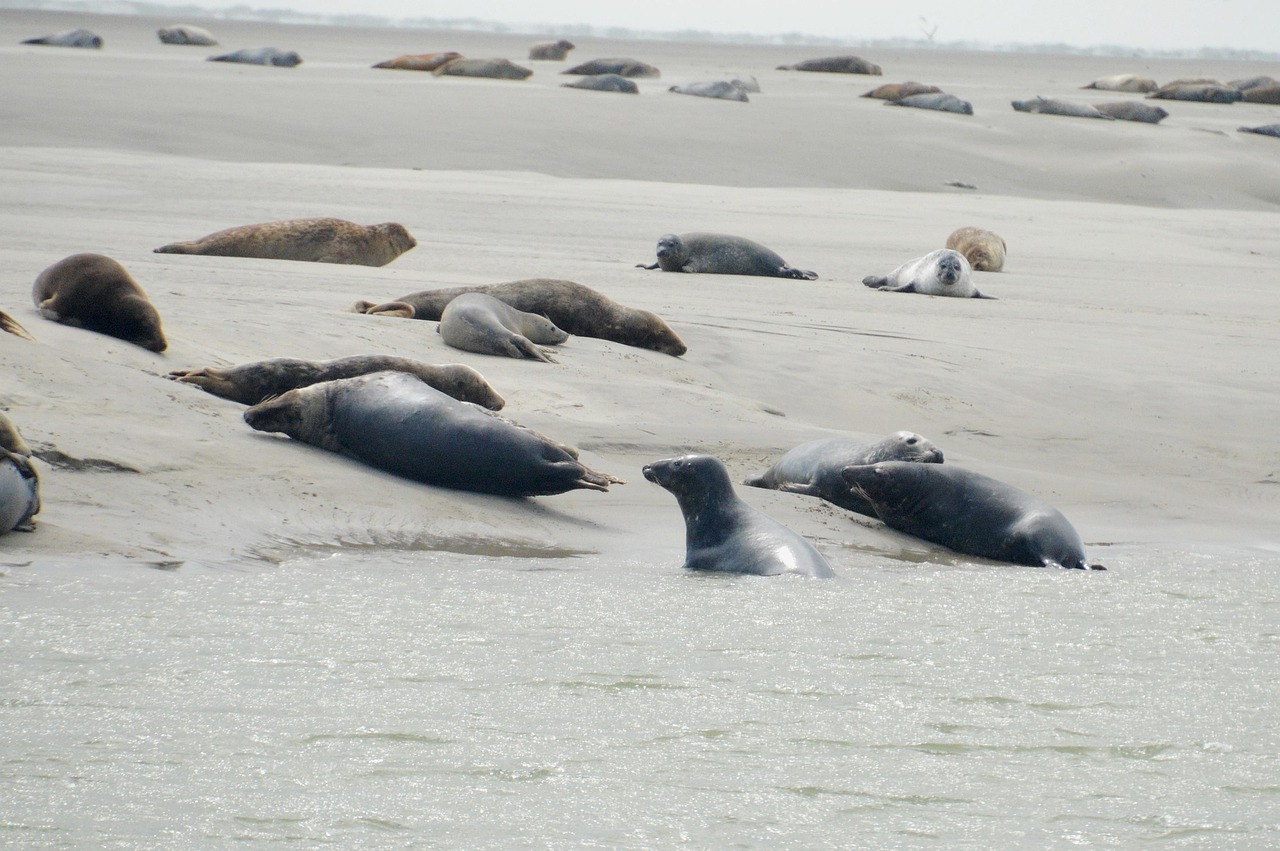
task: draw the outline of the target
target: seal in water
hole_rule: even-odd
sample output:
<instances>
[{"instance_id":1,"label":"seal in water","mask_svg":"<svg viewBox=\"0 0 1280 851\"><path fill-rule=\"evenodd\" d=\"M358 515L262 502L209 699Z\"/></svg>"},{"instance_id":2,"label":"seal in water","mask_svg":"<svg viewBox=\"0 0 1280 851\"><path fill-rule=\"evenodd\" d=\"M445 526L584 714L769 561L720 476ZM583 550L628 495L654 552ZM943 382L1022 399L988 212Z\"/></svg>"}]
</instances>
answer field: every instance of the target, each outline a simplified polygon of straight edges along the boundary
<instances>
[{"instance_id":1,"label":"seal in water","mask_svg":"<svg viewBox=\"0 0 1280 851\"><path fill-rule=\"evenodd\" d=\"M651 265L637 264L640 269L660 269L667 272L706 273L776 277L807 280L817 280L817 273L792 268L778 254L762 245L746 238L724 234L695 232L683 234L666 234L659 239L657 246L657 262Z\"/></svg>"},{"instance_id":2,"label":"seal in water","mask_svg":"<svg viewBox=\"0 0 1280 851\"><path fill-rule=\"evenodd\" d=\"M767 471L743 482L749 486L818 497L853 512L874 517L877 513L868 501L850 490L840 473L845 467L872 464L892 460L919 463L943 463L943 454L931 441L913 432L899 431L873 442L867 442L851 438L820 439L802 444L790 450Z\"/></svg>"},{"instance_id":3,"label":"seal in water","mask_svg":"<svg viewBox=\"0 0 1280 851\"><path fill-rule=\"evenodd\" d=\"M669 88L670 92L694 96L743 102L748 102L749 99L744 89L734 82L725 80L693 83L684 85L676 85Z\"/></svg>"},{"instance_id":4,"label":"seal in water","mask_svg":"<svg viewBox=\"0 0 1280 851\"><path fill-rule=\"evenodd\" d=\"M376 68L432 72L449 61L463 58L461 53L453 51L411 55L403 55L376 64L370 67Z\"/></svg>"},{"instance_id":5,"label":"seal in water","mask_svg":"<svg viewBox=\"0 0 1280 851\"><path fill-rule=\"evenodd\" d=\"M884 105L891 106L924 109L949 112L967 115L973 115L973 108L971 103L951 94L943 92L925 93L904 96L896 100L887 100Z\"/></svg>"},{"instance_id":6,"label":"seal in water","mask_svg":"<svg viewBox=\"0 0 1280 851\"><path fill-rule=\"evenodd\" d=\"M881 67L860 57L852 55L835 56L803 60L795 64L777 66L777 70L790 70L812 72L821 72L872 75L882 75Z\"/></svg>"},{"instance_id":7,"label":"seal in water","mask_svg":"<svg viewBox=\"0 0 1280 851\"><path fill-rule=\"evenodd\" d=\"M952 249L943 248L904 264L885 277L869 276L863 279L864 286L884 291L914 293L943 296L995 299L979 292L972 282L970 265L963 255Z\"/></svg>"},{"instance_id":8,"label":"seal in water","mask_svg":"<svg viewBox=\"0 0 1280 851\"><path fill-rule=\"evenodd\" d=\"M561 87L598 91L638 94L639 88L635 82L618 74L600 74L584 76L576 81L561 84Z\"/></svg>"},{"instance_id":9,"label":"seal in water","mask_svg":"<svg viewBox=\"0 0 1280 851\"><path fill-rule=\"evenodd\" d=\"M207 61L212 61L283 67L295 67L303 62L300 56L296 51L285 51L272 47L247 48L216 56L208 57Z\"/></svg>"},{"instance_id":10,"label":"seal in water","mask_svg":"<svg viewBox=\"0 0 1280 851\"><path fill-rule=\"evenodd\" d=\"M972 270L997 272L1002 270L1007 251L1003 238L988 230L976 227L962 227L950 234L945 243L946 248L955 250L964 255Z\"/></svg>"},{"instance_id":11,"label":"seal in water","mask_svg":"<svg viewBox=\"0 0 1280 851\"><path fill-rule=\"evenodd\" d=\"M25 531L34 531L34 523L32 519L40 510L39 484L38 476L31 462L31 451L13 424L4 414L0 412L0 536L12 530Z\"/></svg>"},{"instance_id":12,"label":"seal in water","mask_svg":"<svg viewBox=\"0 0 1280 851\"><path fill-rule=\"evenodd\" d=\"M950 465L932 465L891 461L871 465L846 467L841 473L849 487L871 503L877 516L891 528L946 547L960 553L1025 565L1104 569L1099 565L1088 565L1080 535L1059 511L1027 493L990 477Z\"/></svg>"},{"instance_id":13,"label":"seal in water","mask_svg":"<svg viewBox=\"0 0 1280 851\"><path fill-rule=\"evenodd\" d=\"M154 249L155 253L226 256L372 266L384 266L418 244L401 223L390 222L366 226L335 218L320 217L269 222L228 228L193 241L171 243Z\"/></svg>"},{"instance_id":14,"label":"seal in water","mask_svg":"<svg viewBox=\"0 0 1280 851\"><path fill-rule=\"evenodd\" d=\"M584 62L560 73L567 75L584 75L615 74L628 78L639 78L660 77L659 69L649 64L630 58L604 58Z\"/></svg>"},{"instance_id":15,"label":"seal in water","mask_svg":"<svg viewBox=\"0 0 1280 851\"><path fill-rule=\"evenodd\" d=\"M357 302L352 309L361 313L439 321L446 305L463 292L483 292L519 310L544 316L568 334L601 339L678 356L685 354L688 348L663 319L648 311L619 304L593 289L572 281L538 278L485 286L471 286L429 290L411 294L391 302L376 305L367 301Z\"/></svg>"},{"instance_id":16,"label":"seal in water","mask_svg":"<svg viewBox=\"0 0 1280 851\"><path fill-rule=\"evenodd\" d=\"M456 58L436 67L431 73L437 76L457 76L517 80L523 80L532 75L532 70L516 64L504 58L490 59L478 59Z\"/></svg>"},{"instance_id":17,"label":"seal in water","mask_svg":"<svg viewBox=\"0 0 1280 851\"><path fill-rule=\"evenodd\" d=\"M1126 92L1133 93L1144 93L1155 91L1159 86L1154 80L1134 74L1121 74L1100 78L1081 88L1089 89Z\"/></svg>"},{"instance_id":18,"label":"seal in water","mask_svg":"<svg viewBox=\"0 0 1280 851\"><path fill-rule=\"evenodd\" d=\"M562 61L566 59L568 52L576 47L573 43L564 39L552 42L535 43L530 49L529 60L552 61Z\"/></svg>"},{"instance_id":19,"label":"seal in water","mask_svg":"<svg viewBox=\"0 0 1280 851\"><path fill-rule=\"evenodd\" d=\"M758 575L794 574L820 578L835 576L828 562L808 541L743 501L736 495L724 464L717 458L707 455L689 455L681 457L656 461L642 467L646 479L659 485L674 495L684 517L686 528L686 569Z\"/></svg>"},{"instance_id":20,"label":"seal in water","mask_svg":"<svg viewBox=\"0 0 1280 851\"><path fill-rule=\"evenodd\" d=\"M63 258L39 274L32 289L33 302L45 318L119 338L156 352L163 352L167 346L159 315L142 289L123 266L113 259L100 254L82 253Z\"/></svg>"},{"instance_id":21,"label":"seal in water","mask_svg":"<svg viewBox=\"0 0 1280 851\"><path fill-rule=\"evenodd\" d=\"M590 470L557 444L477 406L457 401L403 372L382 372L358 377L323 382L296 389L245 410L245 422L258 431L281 432L294 439L351 457L371 466L429 485L513 497L559 494L576 488L603 491L622 480Z\"/></svg>"},{"instance_id":22,"label":"seal in water","mask_svg":"<svg viewBox=\"0 0 1280 851\"><path fill-rule=\"evenodd\" d=\"M247 405L253 405L291 390L322 382L386 371L397 371L413 375L428 385L460 401L473 403L494 411L503 409L505 402L477 370L462 364L434 365L406 358L386 355L361 355L322 361L310 361L293 358L277 358L222 368L216 367L172 371L167 376L173 380L194 385L214 395Z\"/></svg>"},{"instance_id":23,"label":"seal in water","mask_svg":"<svg viewBox=\"0 0 1280 851\"><path fill-rule=\"evenodd\" d=\"M1123 101L1097 104L1093 105L1097 110L1115 119L1155 124L1167 117L1169 113L1161 107L1147 104L1141 101Z\"/></svg>"},{"instance_id":24,"label":"seal in water","mask_svg":"<svg viewBox=\"0 0 1280 851\"><path fill-rule=\"evenodd\" d=\"M160 41L165 44L178 45L214 46L219 44L214 36L207 30L197 26L176 24L171 26L159 28L156 33Z\"/></svg>"},{"instance_id":25,"label":"seal in water","mask_svg":"<svg viewBox=\"0 0 1280 851\"><path fill-rule=\"evenodd\" d=\"M1058 115L1063 116L1113 120L1112 116L1103 113L1094 107L1086 104L1077 104L1058 99L1039 97L1027 100L1012 100L1011 104L1014 110L1022 112Z\"/></svg>"},{"instance_id":26,"label":"seal in water","mask_svg":"<svg viewBox=\"0 0 1280 851\"><path fill-rule=\"evenodd\" d=\"M82 28L65 31L52 35L24 40L23 44L99 49L103 46L103 38L90 31Z\"/></svg>"},{"instance_id":27,"label":"seal in water","mask_svg":"<svg viewBox=\"0 0 1280 851\"><path fill-rule=\"evenodd\" d=\"M458 295L447 304L441 315L439 333L446 344L465 351L519 358L527 358L549 363L555 361L535 344L560 344L570 336L544 316L518 310L486 293L472 292Z\"/></svg>"}]
</instances>

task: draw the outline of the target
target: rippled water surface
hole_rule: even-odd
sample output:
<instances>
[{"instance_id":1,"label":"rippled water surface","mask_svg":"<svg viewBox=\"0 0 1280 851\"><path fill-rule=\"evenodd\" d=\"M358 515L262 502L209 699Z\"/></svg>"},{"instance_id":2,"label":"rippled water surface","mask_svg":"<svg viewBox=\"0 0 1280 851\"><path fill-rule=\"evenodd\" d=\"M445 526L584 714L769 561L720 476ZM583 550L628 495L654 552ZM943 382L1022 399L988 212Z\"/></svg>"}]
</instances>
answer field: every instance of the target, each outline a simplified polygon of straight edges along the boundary
<instances>
[{"instance_id":1,"label":"rippled water surface","mask_svg":"<svg viewBox=\"0 0 1280 851\"><path fill-rule=\"evenodd\" d=\"M849 553L837 581L697 576L664 562L615 563L596 556L526 559L420 552L354 552L245 567L6 566L0 575L0 846L36 848L387 847L1190 847L1254 848L1280 845L1280 603L1278 554L1258 551L1213 554L1111 550L1105 574L957 562L912 564Z\"/></svg>"}]
</instances>

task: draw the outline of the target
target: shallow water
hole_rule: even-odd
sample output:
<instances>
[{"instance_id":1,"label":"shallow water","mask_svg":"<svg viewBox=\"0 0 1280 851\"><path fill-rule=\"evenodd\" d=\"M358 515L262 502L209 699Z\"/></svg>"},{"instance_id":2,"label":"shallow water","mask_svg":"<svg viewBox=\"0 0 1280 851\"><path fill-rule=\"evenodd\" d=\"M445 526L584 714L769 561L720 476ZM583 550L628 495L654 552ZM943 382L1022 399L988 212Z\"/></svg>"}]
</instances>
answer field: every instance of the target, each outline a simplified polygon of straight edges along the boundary
<instances>
[{"instance_id":1,"label":"shallow water","mask_svg":"<svg viewBox=\"0 0 1280 851\"><path fill-rule=\"evenodd\" d=\"M541 559L367 549L238 567L0 566L0 844L9 847L557 847L1259 847L1280 845L1280 660L1278 552L1160 552L1114 547L1098 554L1112 568L1104 574L954 562L908 563L851 551L828 552L842 577L834 581L698 576L681 571L676 550L631 564L584 556Z\"/></svg>"}]
</instances>

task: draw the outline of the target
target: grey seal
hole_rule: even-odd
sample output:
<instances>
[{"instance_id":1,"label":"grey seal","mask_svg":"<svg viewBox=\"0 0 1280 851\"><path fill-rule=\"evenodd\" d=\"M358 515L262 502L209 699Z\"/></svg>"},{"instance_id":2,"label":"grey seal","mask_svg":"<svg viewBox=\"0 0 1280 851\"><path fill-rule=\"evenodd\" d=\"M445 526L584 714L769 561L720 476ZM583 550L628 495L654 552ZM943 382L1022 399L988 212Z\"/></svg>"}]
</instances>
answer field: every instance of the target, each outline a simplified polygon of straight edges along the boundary
<instances>
[{"instance_id":1,"label":"grey seal","mask_svg":"<svg viewBox=\"0 0 1280 851\"><path fill-rule=\"evenodd\" d=\"M1250 127L1242 126L1238 128L1238 132L1242 132L1275 137L1280 137L1280 123Z\"/></svg>"},{"instance_id":2,"label":"grey seal","mask_svg":"<svg viewBox=\"0 0 1280 851\"><path fill-rule=\"evenodd\" d=\"M1027 100L1018 100L1010 101L1013 109L1021 112L1047 114L1074 117L1090 118L1106 120L1113 120L1112 116L1103 113L1094 107L1086 104L1078 104L1058 99L1038 97Z\"/></svg>"},{"instance_id":3,"label":"grey seal","mask_svg":"<svg viewBox=\"0 0 1280 851\"><path fill-rule=\"evenodd\" d=\"M891 106L924 109L968 115L973 115L973 108L971 103L951 94L942 92L914 94L902 97L896 100L887 100L884 105Z\"/></svg>"},{"instance_id":4,"label":"grey seal","mask_svg":"<svg viewBox=\"0 0 1280 851\"><path fill-rule=\"evenodd\" d=\"M285 51L270 46L260 48L247 48L216 56L207 57L207 61L211 61L283 67L295 67L303 62L300 56L296 51Z\"/></svg>"},{"instance_id":5,"label":"grey seal","mask_svg":"<svg viewBox=\"0 0 1280 851\"><path fill-rule=\"evenodd\" d=\"M4 414L0 412L0 536L13 530L34 531L33 517L40 511L39 478L31 462L32 453L14 425Z\"/></svg>"},{"instance_id":6,"label":"grey seal","mask_svg":"<svg viewBox=\"0 0 1280 851\"><path fill-rule=\"evenodd\" d=\"M669 88L670 92L694 96L742 102L748 102L747 92L735 82L724 80L717 81L692 83L683 85L674 85Z\"/></svg>"},{"instance_id":7,"label":"grey seal","mask_svg":"<svg viewBox=\"0 0 1280 851\"><path fill-rule=\"evenodd\" d=\"M1145 93L1157 90L1158 85L1154 80L1134 74L1120 74L1099 78L1081 88L1088 89L1118 91L1132 93Z\"/></svg>"},{"instance_id":8,"label":"grey seal","mask_svg":"<svg viewBox=\"0 0 1280 851\"><path fill-rule=\"evenodd\" d=\"M1161 107L1153 105L1140 101L1123 101L1098 104L1093 105L1097 110L1115 119L1155 124L1167 117L1169 113Z\"/></svg>"},{"instance_id":9,"label":"grey seal","mask_svg":"<svg viewBox=\"0 0 1280 851\"><path fill-rule=\"evenodd\" d=\"M1007 254L1006 243L1002 237L986 229L970 226L960 228L952 232L946 240L945 248L955 250L964 255L972 270L997 272L1002 270Z\"/></svg>"},{"instance_id":10,"label":"grey seal","mask_svg":"<svg viewBox=\"0 0 1280 851\"><path fill-rule=\"evenodd\" d=\"M964 255L952 249L943 248L904 264L886 276L869 276L863 279L864 285L884 291L915 293L942 296L994 299L977 291L972 281L970 265Z\"/></svg>"},{"instance_id":11,"label":"grey seal","mask_svg":"<svg viewBox=\"0 0 1280 851\"><path fill-rule=\"evenodd\" d=\"M456 76L516 80L524 80L533 74L532 70L516 64L504 58L480 59L457 58L444 63L433 69L431 73L436 76Z\"/></svg>"},{"instance_id":12,"label":"grey seal","mask_svg":"<svg viewBox=\"0 0 1280 851\"><path fill-rule=\"evenodd\" d=\"M839 73L869 75L882 75L882 70L880 66L853 54L803 60L794 64L777 66L777 70L793 70L797 71Z\"/></svg>"},{"instance_id":13,"label":"grey seal","mask_svg":"<svg viewBox=\"0 0 1280 851\"><path fill-rule=\"evenodd\" d=\"M1061 512L1029 494L990 477L951 465L919 464L891 461L871 465L846 467L841 474L851 489L871 503L877 516L889 527L964 554L1025 565L1104 569L1086 562L1084 546L1078 533Z\"/></svg>"},{"instance_id":14,"label":"grey seal","mask_svg":"<svg viewBox=\"0 0 1280 851\"><path fill-rule=\"evenodd\" d=\"M519 358L527 358L545 362L554 362L537 344L553 345L564 342L570 336L544 316L518 310L486 293L472 292L458 295L447 304L441 315L439 333L446 344L465 351Z\"/></svg>"},{"instance_id":15,"label":"grey seal","mask_svg":"<svg viewBox=\"0 0 1280 851\"><path fill-rule=\"evenodd\" d=\"M576 47L573 43L564 39L552 42L535 43L530 49L528 58L532 60L545 61L562 61L566 59L568 52Z\"/></svg>"},{"instance_id":16,"label":"grey seal","mask_svg":"<svg viewBox=\"0 0 1280 851\"><path fill-rule=\"evenodd\" d=\"M1146 95L1149 99L1166 99L1229 104L1241 100L1244 96L1238 89L1215 80L1197 78L1176 80L1162 86Z\"/></svg>"},{"instance_id":17,"label":"grey seal","mask_svg":"<svg viewBox=\"0 0 1280 851\"><path fill-rule=\"evenodd\" d=\"M167 347L159 315L142 289L123 266L112 258L100 254L82 253L64 258L41 272L35 282L32 292L33 302L45 318L119 338L156 352L163 352Z\"/></svg>"},{"instance_id":18,"label":"grey seal","mask_svg":"<svg viewBox=\"0 0 1280 851\"><path fill-rule=\"evenodd\" d=\"M845 467L872 464L892 460L917 463L943 463L943 453L929 440L914 432L900 431L871 442L850 438L834 438L811 441L792 448L765 472L743 481L748 486L814 496L856 513L874 517L876 511L867 500L850 490L840 473Z\"/></svg>"},{"instance_id":19,"label":"grey seal","mask_svg":"<svg viewBox=\"0 0 1280 851\"><path fill-rule=\"evenodd\" d=\"M72 47L94 49L100 49L103 45L103 39L91 31L83 28L77 28L42 37L28 39L21 42L25 44Z\"/></svg>"},{"instance_id":20,"label":"grey seal","mask_svg":"<svg viewBox=\"0 0 1280 851\"><path fill-rule=\"evenodd\" d=\"M210 31L197 26L177 24L157 29L157 36L163 44L179 45L215 46L219 43Z\"/></svg>"},{"instance_id":21,"label":"grey seal","mask_svg":"<svg viewBox=\"0 0 1280 851\"><path fill-rule=\"evenodd\" d=\"M561 87L598 91L638 94L639 88L635 82L618 74L600 74L586 76L571 82L561 84Z\"/></svg>"},{"instance_id":22,"label":"grey seal","mask_svg":"<svg viewBox=\"0 0 1280 851\"><path fill-rule=\"evenodd\" d=\"M567 75L584 75L615 74L628 78L653 78L660 77L660 70L653 65L629 58L603 58L588 61L561 72Z\"/></svg>"},{"instance_id":23,"label":"grey seal","mask_svg":"<svg viewBox=\"0 0 1280 851\"><path fill-rule=\"evenodd\" d=\"M365 226L335 218L321 217L277 221L233 227L190 241L172 243L154 249L154 253L225 256L371 266L384 266L418 244L403 225L393 222Z\"/></svg>"},{"instance_id":24,"label":"grey seal","mask_svg":"<svg viewBox=\"0 0 1280 851\"><path fill-rule=\"evenodd\" d=\"M479 405L491 410L501 410L506 402L474 368L461 364L434 365L406 358L386 355L361 355L322 361L310 361L294 358L278 358L226 367L212 367L171 371L167 377L178 382L194 385L214 395L247 405L253 405L291 390L326 381L349 378L381 371L398 371L412 375L432 387L458 400Z\"/></svg>"},{"instance_id":25,"label":"grey seal","mask_svg":"<svg viewBox=\"0 0 1280 851\"><path fill-rule=\"evenodd\" d=\"M776 277L814 281L818 277L816 273L791 267L777 253L758 243L742 237L715 233L694 232L682 234L665 234L659 240L657 246L657 262L649 265L637 264L640 268L670 272L703 273Z\"/></svg>"},{"instance_id":26,"label":"grey seal","mask_svg":"<svg viewBox=\"0 0 1280 851\"><path fill-rule=\"evenodd\" d=\"M825 558L806 540L770 517L748 505L737 496L724 465L719 459L708 455L688 455L645 464L642 471L646 479L659 485L674 495L684 517L686 528L686 559L683 567L693 570L759 575L793 574L819 578L833 577L834 573Z\"/></svg>"},{"instance_id":27,"label":"grey seal","mask_svg":"<svg viewBox=\"0 0 1280 851\"><path fill-rule=\"evenodd\" d=\"M375 468L430 485L489 494L517 497L557 494L576 489L605 491L620 479L588 469L560 445L480 407L455 400L404 372L383 372L324 382L296 389L247 409L243 418L254 430L283 433L294 439L356 459Z\"/></svg>"}]
</instances>

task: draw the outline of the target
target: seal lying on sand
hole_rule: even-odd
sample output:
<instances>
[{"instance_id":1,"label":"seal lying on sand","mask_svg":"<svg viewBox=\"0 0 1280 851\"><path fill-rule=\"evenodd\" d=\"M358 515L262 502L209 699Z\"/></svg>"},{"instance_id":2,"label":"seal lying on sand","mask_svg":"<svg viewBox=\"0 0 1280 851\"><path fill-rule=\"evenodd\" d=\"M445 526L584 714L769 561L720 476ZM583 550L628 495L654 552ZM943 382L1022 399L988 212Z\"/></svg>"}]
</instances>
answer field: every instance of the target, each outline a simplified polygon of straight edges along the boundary
<instances>
[{"instance_id":1,"label":"seal lying on sand","mask_svg":"<svg viewBox=\"0 0 1280 851\"><path fill-rule=\"evenodd\" d=\"M458 401L401 372L381 372L359 377L323 382L294 390L245 410L245 422L257 431L282 432L290 437L356 459L377 468L430 485L514 497L558 494L575 489L605 490L622 480L590 470L558 445L477 406Z\"/></svg>"},{"instance_id":2,"label":"seal lying on sand","mask_svg":"<svg viewBox=\"0 0 1280 851\"><path fill-rule=\"evenodd\" d=\"M31 341L35 339L24 327L5 312L0 311L0 331L15 335Z\"/></svg>"},{"instance_id":3,"label":"seal lying on sand","mask_svg":"<svg viewBox=\"0 0 1280 851\"><path fill-rule=\"evenodd\" d=\"M458 295L447 304L441 315L439 333L446 344L465 351L519 358L527 358L545 362L555 362L535 344L556 344L564 342L570 336L544 316L518 310L486 293L472 292Z\"/></svg>"},{"instance_id":4,"label":"seal lying on sand","mask_svg":"<svg viewBox=\"0 0 1280 851\"><path fill-rule=\"evenodd\" d=\"M382 355L362 355L317 362L291 358L279 358L222 368L216 367L172 371L167 376L173 380L194 385L214 395L247 405L252 405L295 389L326 381L355 377L381 371L396 371L410 374L430 386L460 401L473 403L494 411L503 409L505 402L477 370L462 364L433 365L401 357Z\"/></svg>"},{"instance_id":5,"label":"seal lying on sand","mask_svg":"<svg viewBox=\"0 0 1280 851\"><path fill-rule=\"evenodd\" d=\"M532 75L532 70L516 64L504 58L490 59L477 59L457 58L444 63L431 70L434 76L455 76L519 80L523 80Z\"/></svg>"},{"instance_id":6,"label":"seal lying on sand","mask_svg":"<svg viewBox=\"0 0 1280 851\"><path fill-rule=\"evenodd\" d=\"M461 53L453 51L411 55L403 55L376 64L370 67L377 68L431 72L450 61L463 58Z\"/></svg>"},{"instance_id":7,"label":"seal lying on sand","mask_svg":"<svg viewBox=\"0 0 1280 851\"><path fill-rule=\"evenodd\" d=\"M1145 93L1154 91L1159 87L1154 80L1134 74L1122 74L1099 78L1081 88L1088 89L1115 91L1134 93Z\"/></svg>"},{"instance_id":8,"label":"seal lying on sand","mask_svg":"<svg viewBox=\"0 0 1280 851\"><path fill-rule=\"evenodd\" d=\"M1015 100L1011 102L1013 109L1021 112L1047 114L1064 116L1113 120L1112 117L1087 104L1077 104L1058 99L1038 97L1028 100Z\"/></svg>"},{"instance_id":9,"label":"seal lying on sand","mask_svg":"<svg viewBox=\"0 0 1280 851\"><path fill-rule=\"evenodd\" d=\"M366 301L357 302L352 308L357 312L429 320L439 320L447 304L463 292L483 292L519 310L544 316L565 332L571 335L596 338L657 351L674 356L684 355L688 348L662 318L648 311L618 304L597 291L576 282L552 279L527 279L497 285L461 287L429 290L411 294L391 302L376 305Z\"/></svg>"},{"instance_id":10,"label":"seal lying on sand","mask_svg":"<svg viewBox=\"0 0 1280 851\"><path fill-rule=\"evenodd\" d=\"M686 523L686 569L758 575L794 574L822 578L835 576L827 561L808 541L743 501L736 495L723 463L710 455L690 455L653 462L642 467L644 477L672 493L676 498Z\"/></svg>"},{"instance_id":11,"label":"seal lying on sand","mask_svg":"<svg viewBox=\"0 0 1280 851\"><path fill-rule=\"evenodd\" d=\"M916 94L902 97L896 100L889 100L883 105L951 112L966 115L973 115L973 108L971 103L951 94L943 92Z\"/></svg>"},{"instance_id":12,"label":"seal lying on sand","mask_svg":"<svg viewBox=\"0 0 1280 851\"><path fill-rule=\"evenodd\" d=\"M207 61L212 61L283 67L295 67L303 62L300 56L296 51L285 51L272 47L242 49L217 56L208 57Z\"/></svg>"},{"instance_id":13,"label":"seal lying on sand","mask_svg":"<svg viewBox=\"0 0 1280 851\"><path fill-rule=\"evenodd\" d=\"M103 46L103 38L86 29L74 29L47 36L24 40L20 43L27 44L99 49Z\"/></svg>"},{"instance_id":14,"label":"seal lying on sand","mask_svg":"<svg viewBox=\"0 0 1280 851\"><path fill-rule=\"evenodd\" d=\"M930 94L943 93L939 87L912 81L884 84L864 94L860 97L894 101L909 96L921 94Z\"/></svg>"},{"instance_id":15,"label":"seal lying on sand","mask_svg":"<svg viewBox=\"0 0 1280 851\"><path fill-rule=\"evenodd\" d=\"M962 227L951 233L946 240L945 248L955 250L964 255L972 270L997 272L1002 270L1007 251L1005 241L998 235L988 230L976 227Z\"/></svg>"},{"instance_id":16,"label":"seal lying on sand","mask_svg":"<svg viewBox=\"0 0 1280 851\"><path fill-rule=\"evenodd\" d=\"M915 293L943 296L993 299L993 297L981 294L972 283L971 270L967 259L957 251L943 248L904 264L885 277L869 276L862 280L865 286L885 291Z\"/></svg>"},{"instance_id":17,"label":"seal lying on sand","mask_svg":"<svg viewBox=\"0 0 1280 851\"><path fill-rule=\"evenodd\" d=\"M682 85L676 85L669 88L670 92L694 96L743 102L748 102L749 98L744 90L734 82L722 80L721 81L701 82Z\"/></svg>"},{"instance_id":18,"label":"seal lying on sand","mask_svg":"<svg viewBox=\"0 0 1280 851\"><path fill-rule=\"evenodd\" d=\"M723 234L694 232L683 234L666 234L659 239L657 246L657 262L651 265L637 264L640 269L660 269L667 272L704 273L776 277L807 280L817 280L817 273L792 268L778 254L762 245L746 238Z\"/></svg>"},{"instance_id":19,"label":"seal lying on sand","mask_svg":"<svg viewBox=\"0 0 1280 851\"><path fill-rule=\"evenodd\" d=\"M0 536L12 530L25 531L34 531L33 517L40 511L39 483L38 476L30 460L32 453L13 424L4 414L0 412Z\"/></svg>"},{"instance_id":20,"label":"seal lying on sand","mask_svg":"<svg viewBox=\"0 0 1280 851\"><path fill-rule=\"evenodd\" d=\"M849 466L841 473L851 489L871 503L877 516L889 527L965 554L1025 565L1104 569L1086 563L1083 543L1075 529L1060 512L1031 495L990 477L949 465L916 464L893 461L866 466Z\"/></svg>"},{"instance_id":21,"label":"seal lying on sand","mask_svg":"<svg viewBox=\"0 0 1280 851\"><path fill-rule=\"evenodd\" d=\"M1215 80L1198 78L1176 80L1162 86L1147 95L1148 98L1220 103L1233 103L1242 99L1243 95L1239 90Z\"/></svg>"},{"instance_id":22,"label":"seal lying on sand","mask_svg":"<svg viewBox=\"0 0 1280 851\"><path fill-rule=\"evenodd\" d=\"M617 74L587 75L578 80L562 84L561 87L565 87L588 90L638 94L639 88L635 82Z\"/></svg>"},{"instance_id":23,"label":"seal lying on sand","mask_svg":"<svg viewBox=\"0 0 1280 851\"><path fill-rule=\"evenodd\" d=\"M1239 127L1237 132L1242 132L1269 136L1276 137L1280 137L1280 123L1274 124L1251 127Z\"/></svg>"},{"instance_id":24,"label":"seal lying on sand","mask_svg":"<svg viewBox=\"0 0 1280 851\"><path fill-rule=\"evenodd\" d=\"M874 508L866 499L851 491L840 473L845 467L872 464L892 460L919 463L943 463L943 454L931 441L914 432L900 431L876 441L868 442L850 438L821 439L802 444L790 450L767 471L743 482L749 486L818 497L850 511L869 516L876 516Z\"/></svg>"},{"instance_id":25,"label":"seal lying on sand","mask_svg":"<svg viewBox=\"0 0 1280 851\"><path fill-rule=\"evenodd\" d=\"M783 65L777 66L777 70L787 70L872 75L881 75L882 71L880 66L854 55L837 56L809 59L790 65Z\"/></svg>"},{"instance_id":26,"label":"seal lying on sand","mask_svg":"<svg viewBox=\"0 0 1280 851\"><path fill-rule=\"evenodd\" d=\"M402 224L390 222L366 226L335 218L307 218L263 223L228 228L193 241L172 243L154 249L155 253L244 257L372 266L384 266L418 244Z\"/></svg>"},{"instance_id":27,"label":"seal lying on sand","mask_svg":"<svg viewBox=\"0 0 1280 851\"><path fill-rule=\"evenodd\" d=\"M562 61L566 59L567 53L575 47L573 43L563 38L557 41L534 44L530 49L529 60L552 61Z\"/></svg>"},{"instance_id":28,"label":"seal lying on sand","mask_svg":"<svg viewBox=\"0 0 1280 851\"><path fill-rule=\"evenodd\" d=\"M615 74L628 78L637 78L660 77L660 71L656 67L634 59L626 58L607 58L588 61L561 72L567 75L584 75Z\"/></svg>"},{"instance_id":29,"label":"seal lying on sand","mask_svg":"<svg viewBox=\"0 0 1280 851\"><path fill-rule=\"evenodd\" d=\"M158 313L141 288L122 265L113 259L100 254L82 253L63 258L39 274L32 289L33 302L45 318L119 338L156 352L163 352L167 346Z\"/></svg>"},{"instance_id":30,"label":"seal lying on sand","mask_svg":"<svg viewBox=\"0 0 1280 851\"><path fill-rule=\"evenodd\" d=\"M217 46L219 42L208 30L197 26L176 24L171 26L159 28L156 33L160 41L165 44L178 45Z\"/></svg>"},{"instance_id":31,"label":"seal lying on sand","mask_svg":"<svg viewBox=\"0 0 1280 851\"><path fill-rule=\"evenodd\" d=\"M1168 112L1160 107L1147 104L1141 101L1124 101L1093 105L1097 110L1115 119L1156 124L1168 116Z\"/></svg>"}]
</instances>

